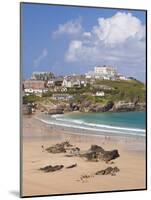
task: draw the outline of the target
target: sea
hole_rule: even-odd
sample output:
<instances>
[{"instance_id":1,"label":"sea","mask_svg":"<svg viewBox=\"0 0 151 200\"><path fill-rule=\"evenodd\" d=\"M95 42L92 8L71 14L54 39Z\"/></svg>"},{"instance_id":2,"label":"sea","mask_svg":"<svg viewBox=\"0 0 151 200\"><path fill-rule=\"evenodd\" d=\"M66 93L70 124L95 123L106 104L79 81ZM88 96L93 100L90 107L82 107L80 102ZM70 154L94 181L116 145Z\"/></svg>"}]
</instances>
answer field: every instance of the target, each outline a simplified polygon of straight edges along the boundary
<instances>
[{"instance_id":1,"label":"sea","mask_svg":"<svg viewBox=\"0 0 151 200\"><path fill-rule=\"evenodd\" d=\"M83 131L88 132L93 134L94 132L98 135L104 133L112 135L119 135L124 136L122 135L133 136L138 136L145 137L146 133L146 112L138 111L140 112L116 112L96 113L89 113L71 112L73 113L54 115L44 114L40 116L40 120L48 124L53 125L60 126L68 128L73 128L77 129L82 132Z\"/></svg>"}]
</instances>

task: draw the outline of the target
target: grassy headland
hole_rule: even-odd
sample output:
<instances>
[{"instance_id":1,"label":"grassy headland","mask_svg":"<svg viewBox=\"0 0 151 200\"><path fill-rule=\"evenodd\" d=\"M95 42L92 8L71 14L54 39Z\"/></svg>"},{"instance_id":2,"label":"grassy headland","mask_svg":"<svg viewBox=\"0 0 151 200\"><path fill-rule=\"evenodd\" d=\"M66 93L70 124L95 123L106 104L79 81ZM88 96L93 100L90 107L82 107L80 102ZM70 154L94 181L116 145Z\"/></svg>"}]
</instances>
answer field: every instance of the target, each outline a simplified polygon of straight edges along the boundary
<instances>
[{"instance_id":1,"label":"grassy headland","mask_svg":"<svg viewBox=\"0 0 151 200\"><path fill-rule=\"evenodd\" d=\"M145 106L146 98L146 89L144 84L136 80L117 80L113 81L109 80L97 80L92 84L87 84L87 86L78 88L76 87L68 88L67 91L61 92L60 90L59 94L68 94L73 96L73 98L68 100L60 100L52 98L53 93L54 94L58 94L58 90L57 92L53 91L53 92L50 90L41 97L38 97L34 95L24 96L23 99L23 103L39 103L43 105L48 105L52 104L57 105L63 105L63 103L66 105L78 105L77 110L85 111L89 111L96 112L93 108L91 110L87 109L80 109L80 105L81 105L85 108L85 107L100 106L101 108L97 110L96 111L106 111L110 110L113 106L114 105L120 102L122 102L134 104L135 108L137 104L144 104ZM95 94L99 91L100 91L104 92L104 96L98 96ZM109 109L101 109L105 107L103 106L108 106L109 105Z\"/></svg>"}]
</instances>

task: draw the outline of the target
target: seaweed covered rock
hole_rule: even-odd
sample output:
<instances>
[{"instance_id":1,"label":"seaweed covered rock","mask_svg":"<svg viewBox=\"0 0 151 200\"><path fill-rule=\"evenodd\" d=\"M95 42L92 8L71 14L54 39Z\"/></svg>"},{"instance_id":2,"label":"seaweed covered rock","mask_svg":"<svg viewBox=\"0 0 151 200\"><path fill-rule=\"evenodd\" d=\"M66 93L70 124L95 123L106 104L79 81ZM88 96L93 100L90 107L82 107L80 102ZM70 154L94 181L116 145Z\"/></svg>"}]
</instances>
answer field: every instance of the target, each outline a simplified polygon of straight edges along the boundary
<instances>
[{"instance_id":1,"label":"seaweed covered rock","mask_svg":"<svg viewBox=\"0 0 151 200\"><path fill-rule=\"evenodd\" d=\"M68 157L79 156L80 152L80 148L78 147L70 147L72 148L67 148L66 151L68 154L66 156Z\"/></svg>"},{"instance_id":2,"label":"seaweed covered rock","mask_svg":"<svg viewBox=\"0 0 151 200\"><path fill-rule=\"evenodd\" d=\"M114 149L116 150L108 151L104 151L103 155L102 155L101 159L107 162L117 158L120 156L118 152L118 150Z\"/></svg>"},{"instance_id":3,"label":"seaweed covered rock","mask_svg":"<svg viewBox=\"0 0 151 200\"><path fill-rule=\"evenodd\" d=\"M120 156L118 152L118 150L114 149L116 150L107 151L105 150L101 147L97 145L91 145L91 148L89 150L84 153L80 153L80 156L83 157L87 158L87 160L92 161L97 161L102 160L107 162L117 158Z\"/></svg>"},{"instance_id":4,"label":"seaweed covered rock","mask_svg":"<svg viewBox=\"0 0 151 200\"><path fill-rule=\"evenodd\" d=\"M104 149L100 146L96 145L91 145L90 151L99 152L104 153Z\"/></svg>"},{"instance_id":5,"label":"seaweed covered rock","mask_svg":"<svg viewBox=\"0 0 151 200\"><path fill-rule=\"evenodd\" d=\"M57 144L48 148L46 148L46 151L50 153L65 153L66 151L63 145L61 144Z\"/></svg>"},{"instance_id":6,"label":"seaweed covered rock","mask_svg":"<svg viewBox=\"0 0 151 200\"><path fill-rule=\"evenodd\" d=\"M60 170L65 166L61 165L56 165L54 166L48 165L42 168L40 168L41 171L48 172L52 172Z\"/></svg>"},{"instance_id":7,"label":"seaweed covered rock","mask_svg":"<svg viewBox=\"0 0 151 200\"><path fill-rule=\"evenodd\" d=\"M45 149L47 152L52 153L66 153L66 148L73 146L67 141L64 142L60 143L58 143Z\"/></svg>"},{"instance_id":8,"label":"seaweed covered rock","mask_svg":"<svg viewBox=\"0 0 151 200\"><path fill-rule=\"evenodd\" d=\"M96 152L86 152L88 153L80 154L81 157L85 157L88 161L99 161L100 159L100 154Z\"/></svg>"},{"instance_id":9,"label":"seaweed covered rock","mask_svg":"<svg viewBox=\"0 0 151 200\"><path fill-rule=\"evenodd\" d=\"M106 169L98 171L94 174L99 175L112 175L112 176L116 175L116 173L120 171L118 167L107 167Z\"/></svg>"}]
</instances>

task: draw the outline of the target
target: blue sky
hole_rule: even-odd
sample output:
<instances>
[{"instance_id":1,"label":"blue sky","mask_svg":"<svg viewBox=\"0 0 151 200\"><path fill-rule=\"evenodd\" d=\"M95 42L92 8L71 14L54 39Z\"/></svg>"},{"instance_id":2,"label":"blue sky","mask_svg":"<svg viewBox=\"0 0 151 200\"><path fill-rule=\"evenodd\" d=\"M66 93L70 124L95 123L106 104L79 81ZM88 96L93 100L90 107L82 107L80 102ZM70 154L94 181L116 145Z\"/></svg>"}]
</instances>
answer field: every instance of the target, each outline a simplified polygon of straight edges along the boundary
<instances>
[{"instance_id":1,"label":"blue sky","mask_svg":"<svg viewBox=\"0 0 151 200\"><path fill-rule=\"evenodd\" d=\"M33 71L51 71L57 75L62 75L75 73L78 74L85 73L90 70L92 70L95 65L103 65L107 64L115 66L120 73L129 76L133 76L145 82L145 11L136 11L113 9L92 8L64 6L56 6L40 4L31 4L23 3L22 8L22 57L23 77L28 79Z\"/></svg>"}]
</instances>

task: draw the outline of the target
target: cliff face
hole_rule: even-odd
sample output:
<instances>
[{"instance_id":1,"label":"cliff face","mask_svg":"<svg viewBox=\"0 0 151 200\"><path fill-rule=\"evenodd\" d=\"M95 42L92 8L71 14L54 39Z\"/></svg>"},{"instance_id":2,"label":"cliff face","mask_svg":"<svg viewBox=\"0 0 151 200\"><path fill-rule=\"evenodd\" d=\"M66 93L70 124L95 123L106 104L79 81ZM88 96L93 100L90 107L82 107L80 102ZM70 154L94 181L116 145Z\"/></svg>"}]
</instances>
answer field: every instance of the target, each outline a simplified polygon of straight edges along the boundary
<instances>
[{"instance_id":1,"label":"cliff face","mask_svg":"<svg viewBox=\"0 0 151 200\"><path fill-rule=\"evenodd\" d=\"M144 103L137 103L120 101L116 102L109 102L104 105L105 104L97 103L92 103L89 101L84 101L80 104L81 103L62 103L52 104L48 106L44 105L39 105L39 110L43 111L41 112L46 112L50 114L62 114L65 112L71 112L75 111L86 112L107 112L119 112L136 111L144 111L146 107L146 104Z\"/></svg>"},{"instance_id":2,"label":"cliff face","mask_svg":"<svg viewBox=\"0 0 151 200\"><path fill-rule=\"evenodd\" d=\"M120 101L116 103L115 103L111 111L116 112L132 111L141 111L145 110L146 105L144 104L146 103L136 103L138 104L131 102L126 102Z\"/></svg>"},{"instance_id":3,"label":"cliff face","mask_svg":"<svg viewBox=\"0 0 151 200\"><path fill-rule=\"evenodd\" d=\"M144 111L146 108L146 104L144 103L137 103L137 104L132 102L128 102L120 101L118 102L109 102L106 104L105 105L97 103L96 104L86 103L88 104L83 103L80 105L78 105L80 111L83 112L119 112L136 111Z\"/></svg>"},{"instance_id":4,"label":"cliff face","mask_svg":"<svg viewBox=\"0 0 151 200\"><path fill-rule=\"evenodd\" d=\"M80 111L83 112L119 112L136 111L141 111L145 110L146 106L146 104L144 103L137 103L137 104L132 102L128 102L120 101L118 102L108 102L108 103L104 105L105 104L101 104L97 103L95 104L89 103L88 105L88 101L85 105L85 103L83 103L80 105L78 105Z\"/></svg>"}]
</instances>

